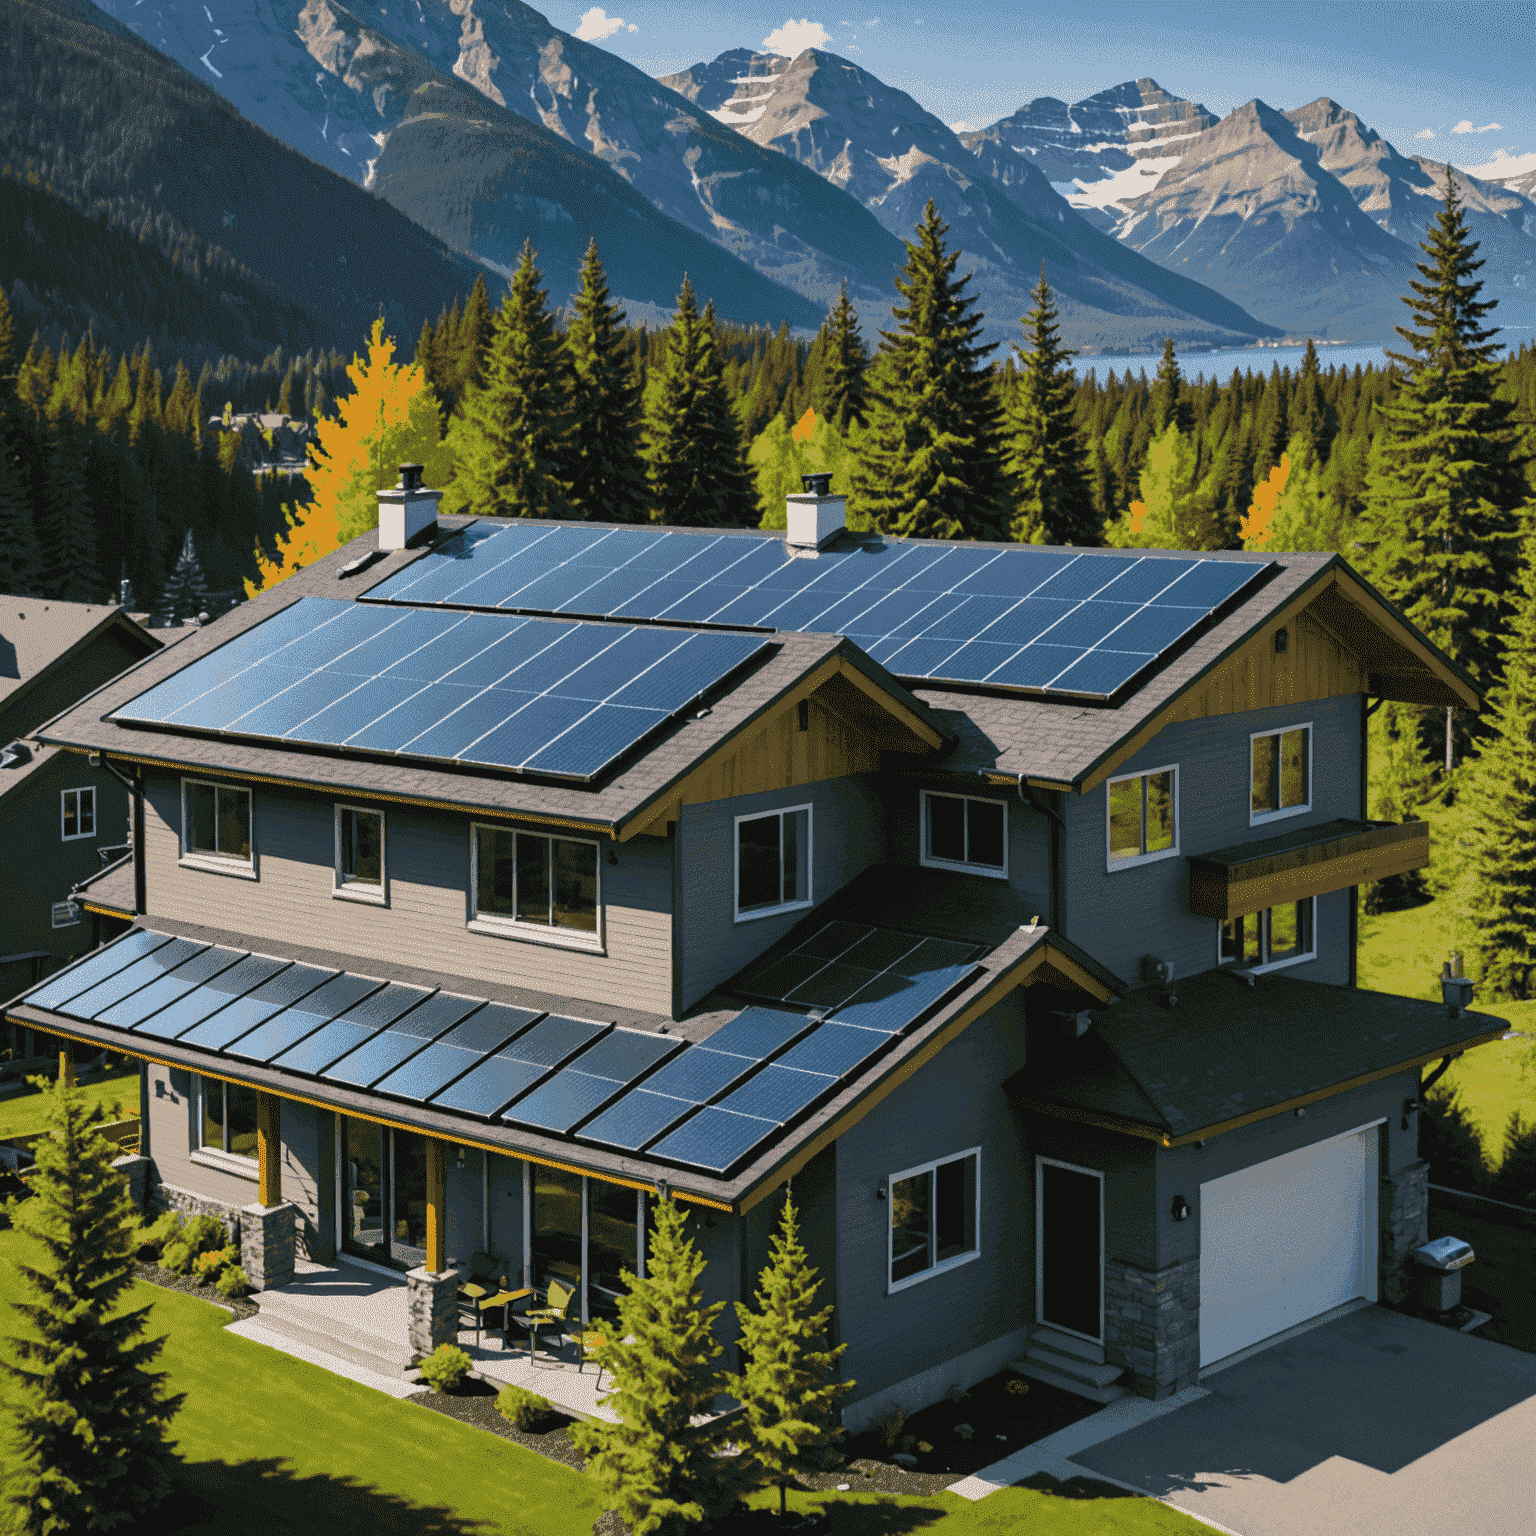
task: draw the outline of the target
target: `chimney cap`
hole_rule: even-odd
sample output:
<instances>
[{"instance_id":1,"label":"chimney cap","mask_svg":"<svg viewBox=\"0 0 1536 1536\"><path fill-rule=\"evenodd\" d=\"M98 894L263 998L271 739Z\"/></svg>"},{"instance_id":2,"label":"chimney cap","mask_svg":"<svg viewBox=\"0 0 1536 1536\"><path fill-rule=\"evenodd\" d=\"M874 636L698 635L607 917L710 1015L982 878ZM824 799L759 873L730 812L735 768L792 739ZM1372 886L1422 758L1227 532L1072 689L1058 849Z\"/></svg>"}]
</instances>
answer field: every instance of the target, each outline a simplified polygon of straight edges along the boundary
<instances>
[{"instance_id":1,"label":"chimney cap","mask_svg":"<svg viewBox=\"0 0 1536 1536\"><path fill-rule=\"evenodd\" d=\"M831 474L826 472L801 474L803 494L823 497L830 494Z\"/></svg>"},{"instance_id":2,"label":"chimney cap","mask_svg":"<svg viewBox=\"0 0 1536 1536\"><path fill-rule=\"evenodd\" d=\"M419 463L404 463L399 466L399 488L408 492L421 489L424 466Z\"/></svg>"}]
</instances>

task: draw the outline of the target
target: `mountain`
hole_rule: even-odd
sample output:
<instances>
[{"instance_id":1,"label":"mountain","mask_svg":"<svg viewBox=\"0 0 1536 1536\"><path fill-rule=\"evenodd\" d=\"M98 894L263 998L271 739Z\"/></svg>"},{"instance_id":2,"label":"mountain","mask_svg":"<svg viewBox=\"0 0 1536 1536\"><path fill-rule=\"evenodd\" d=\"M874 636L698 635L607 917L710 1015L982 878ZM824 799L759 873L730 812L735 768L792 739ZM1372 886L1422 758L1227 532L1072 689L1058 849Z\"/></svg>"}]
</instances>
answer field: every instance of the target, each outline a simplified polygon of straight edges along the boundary
<instances>
[{"instance_id":1,"label":"mountain","mask_svg":"<svg viewBox=\"0 0 1536 1536\"><path fill-rule=\"evenodd\" d=\"M1043 263L1060 305L1064 333L1072 345L1089 349L1150 347L1169 334L1186 343L1221 344L1279 332L1201 285L1170 274L1130 252L1077 216L1039 172L1027 167L1027 187L1008 192L976 170L975 161L955 133L906 94L836 54L809 48L792 59L738 49L661 81L746 139L814 171L863 205L895 236L908 237L931 198L950 228L994 339L1013 340Z\"/></svg>"},{"instance_id":2,"label":"mountain","mask_svg":"<svg viewBox=\"0 0 1536 1536\"><path fill-rule=\"evenodd\" d=\"M466 293L478 270L380 200L306 159L243 119L225 101L92 6L61 0L0 6L0 166L6 186L0 280L16 293L29 325L78 331L93 324L98 341L134 345L149 335L188 356L204 355L209 345L254 357L281 345L291 351L358 344L381 309L396 331L414 335L422 320Z\"/></svg>"},{"instance_id":3,"label":"mountain","mask_svg":"<svg viewBox=\"0 0 1536 1536\"><path fill-rule=\"evenodd\" d=\"M815 327L846 277L857 300L887 309L903 249L870 215L808 171L747 143L620 58L555 29L541 14L515 0L264 0L216 23L200 0L167 0L142 8L119 1L124 22L147 41L204 78L251 120L412 215L457 248L510 267L525 235L533 239L556 300L564 299L588 234L597 237L615 294L670 310L684 270L729 318Z\"/></svg>"}]
</instances>

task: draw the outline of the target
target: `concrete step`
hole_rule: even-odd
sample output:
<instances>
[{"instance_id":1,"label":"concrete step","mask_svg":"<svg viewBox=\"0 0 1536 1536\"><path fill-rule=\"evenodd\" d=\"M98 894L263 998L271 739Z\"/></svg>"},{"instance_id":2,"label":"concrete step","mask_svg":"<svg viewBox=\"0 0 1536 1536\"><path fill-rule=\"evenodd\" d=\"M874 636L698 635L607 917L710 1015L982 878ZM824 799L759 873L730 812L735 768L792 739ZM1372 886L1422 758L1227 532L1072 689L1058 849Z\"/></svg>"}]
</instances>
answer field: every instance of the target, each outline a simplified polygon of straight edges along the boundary
<instances>
[{"instance_id":1,"label":"concrete step","mask_svg":"<svg viewBox=\"0 0 1536 1536\"><path fill-rule=\"evenodd\" d=\"M1108 1386L1122 1375L1122 1368L1112 1364L1098 1364L1073 1356L1065 1355L1031 1341L1026 1350L1026 1359L1097 1388Z\"/></svg>"},{"instance_id":2,"label":"concrete step","mask_svg":"<svg viewBox=\"0 0 1536 1536\"><path fill-rule=\"evenodd\" d=\"M385 1375L401 1376L415 1357L403 1337L398 1342L315 1316L311 1310L296 1307L277 1291L256 1293L254 1297L263 1325L308 1347Z\"/></svg>"},{"instance_id":3,"label":"concrete step","mask_svg":"<svg viewBox=\"0 0 1536 1536\"><path fill-rule=\"evenodd\" d=\"M1026 1357L1009 1362L1009 1367L1028 1377L1060 1388L1102 1404L1115 1402L1126 1395L1126 1388L1116 1385L1096 1386L1084 1380L1063 1374Z\"/></svg>"},{"instance_id":4,"label":"concrete step","mask_svg":"<svg viewBox=\"0 0 1536 1536\"><path fill-rule=\"evenodd\" d=\"M1103 1346L1053 1328L1047 1325L1039 1325L1032 1331L1030 1342L1050 1349L1058 1354L1072 1356L1098 1364L1104 1364L1105 1354Z\"/></svg>"}]
</instances>

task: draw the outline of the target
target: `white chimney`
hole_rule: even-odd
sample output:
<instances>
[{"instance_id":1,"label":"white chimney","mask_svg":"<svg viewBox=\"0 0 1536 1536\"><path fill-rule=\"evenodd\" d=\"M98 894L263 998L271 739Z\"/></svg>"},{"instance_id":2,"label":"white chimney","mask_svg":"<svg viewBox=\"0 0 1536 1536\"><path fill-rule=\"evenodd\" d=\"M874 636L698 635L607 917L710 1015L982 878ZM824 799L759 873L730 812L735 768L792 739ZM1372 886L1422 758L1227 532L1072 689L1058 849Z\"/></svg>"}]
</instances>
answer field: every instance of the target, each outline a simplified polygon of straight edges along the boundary
<instances>
[{"instance_id":1,"label":"white chimney","mask_svg":"<svg viewBox=\"0 0 1536 1536\"><path fill-rule=\"evenodd\" d=\"M386 551L403 549L416 541L420 535L436 527L438 502L443 492L422 486L423 465L408 463L399 466L400 481L396 487L382 490L378 493L379 513L379 549Z\"/></svg>"},{"instance_id":2,"label":"white chimney","mask_svg":"<svg viewBox=\"0 0 1536 1536\"><path fill-rule=\"evenodd\" d=\"M830 494L830 473L801 475L804 494L787 496L787 544L793 548L816 549L823 547L839 533L846 529L847 519L846 500L844 496Z\"/></svg>"}]
</instances>

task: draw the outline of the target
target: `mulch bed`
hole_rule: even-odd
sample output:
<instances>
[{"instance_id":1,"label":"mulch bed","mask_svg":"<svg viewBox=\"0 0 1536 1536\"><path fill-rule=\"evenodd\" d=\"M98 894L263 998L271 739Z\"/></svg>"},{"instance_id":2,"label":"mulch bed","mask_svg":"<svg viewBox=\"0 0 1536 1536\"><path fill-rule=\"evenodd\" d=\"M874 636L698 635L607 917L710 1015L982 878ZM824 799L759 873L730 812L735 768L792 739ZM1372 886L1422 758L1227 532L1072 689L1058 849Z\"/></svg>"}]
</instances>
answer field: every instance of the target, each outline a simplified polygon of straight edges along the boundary
<instances>
[{"instance_id":1,"label":"mulch bed","mask_svg":"<svg viewBox=\"0 0 1536 1536\"><path fill-rule=\"evenodd\" d=\"M258 1308L251 1298L227 1299L219 1293L213 1284L200 1282L195 1276L179 1274L156 1263L137 1261L136 1268L139 1278L159 1286L204 1299L232 1313L232 1321L242 1321L258 1315Z\"/></svg>"},{"instance_id":2,"label":"mulch bed","mask_svg":"<svg viewBox=\"0 0 1536 1536\"><path fill-rule=\"evenodd\" d=\"M408 1400L458 1421L489 1432L579 1471L585 1468L585 1460L572 1444L567 1432L574 1419L557 1411L549 1415L540 1429L532 1432L519 1430L499 1413L494 1405L500 1387L491 1382L470 1377L457 1394L446 1394L427 1388Z\"/></svg>"}]
</instances>

